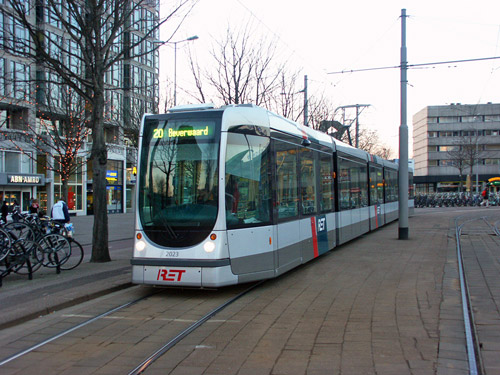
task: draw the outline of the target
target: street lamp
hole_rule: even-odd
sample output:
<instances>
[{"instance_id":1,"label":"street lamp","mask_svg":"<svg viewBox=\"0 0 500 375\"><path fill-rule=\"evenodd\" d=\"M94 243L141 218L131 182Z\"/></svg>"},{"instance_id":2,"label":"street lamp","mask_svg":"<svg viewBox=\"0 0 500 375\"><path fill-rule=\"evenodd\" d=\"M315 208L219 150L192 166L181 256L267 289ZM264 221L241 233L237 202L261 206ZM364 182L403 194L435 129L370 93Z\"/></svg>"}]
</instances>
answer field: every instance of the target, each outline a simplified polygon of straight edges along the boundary
<instances>
[{"instance_id":1,"label":"street lamp","mask_svg":"<svg viewBox=\"0 0 500 375\"><path fill-rule=\"evenodd\" d=\"M170 43L174 44L174 106L178 105L177 104L176 95L176 86L177 86L176 82L176 78L177 72L176 74L177 56L177 45L178 43L182 43L188 41L193 41L199 39L198 35L194 35L186 39L178 41L173 42L156 40L152 42L155 43L159 43L163 44Z\"/></svg>"},{"instance_id":2,"label":"street lamp","mask_svg":"<svg viewBox=\"0 0 500 375\"><path fill-rule=\"evenodd\" d=\"M199 37L196 35L195 35L183 40L175 42L171 42L174 44L174 106L178 105L177 104L176 95L176 75L177 55L177 44L180 43L188 41L193 41L198 39Z\"/></svg>"}]
</instances>

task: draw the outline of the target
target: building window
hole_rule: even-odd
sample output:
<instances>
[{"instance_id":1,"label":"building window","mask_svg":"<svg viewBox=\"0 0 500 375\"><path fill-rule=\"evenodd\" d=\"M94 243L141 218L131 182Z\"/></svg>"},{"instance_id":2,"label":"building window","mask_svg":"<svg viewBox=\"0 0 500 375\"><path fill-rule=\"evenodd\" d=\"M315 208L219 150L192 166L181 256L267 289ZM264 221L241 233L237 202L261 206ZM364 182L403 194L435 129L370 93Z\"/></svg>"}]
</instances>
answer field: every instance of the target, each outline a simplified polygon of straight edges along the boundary
<instances>
[{"instance_id":1,"label":"building window","mask_svg":"<svg viewBox=\"0 0 500 375\"><path fill-rule=\"evenodd\" d=\"M500 135L500 130L485 130L484 133L485 136L496 136Z\"/></svg>"},{"instance_id":2,"label":"building window","mask_svg":"<svg viewBox=\"0 0 500 375\"><path fill-rule=\"evenodd\" d=\"M484 146L484 150L487 151L495 151L500 150L500 144L485 144Z\"/></svg>"},{"instance_id":3,"label":"building window","mask_svg":"<svg viewBox=\"0 0 500 375\"><path fill-rule=\"evenodd\" d=\"M3 97L6 95L5 84L6 84L5 79L5 60L2 58L0 58L0 96ZM1 14L0 12L0 16L1 18ZM1 22L0 24L1 26ZM0 34L1 36L1 32Z\"/></svg>"},{"instance_id":4,"label":"building window","mask_svg":"<svg viewBox=\"0 0 500 375\"><path fill-rule=\"evenodd\" d=\"M461 121L465 123L466 122L481 122L482 120L482 116L462 116L461 119Z\"/></svg>"},{"instance_id":5,"label":"building window","mask_svg":"<svg viewBox=\"0 0 500 375\"><path fill-rule=\"evenodd\" d=\"M459 117L457 116L447 116L445 117L439 117L439 123L458 123L459 121Z\"/></svg>"},{"instance_id":6,"label":"building window","mask_svg":"<svg viewBox=\"0 0 500 375\"><path fill-rule=\"evenodd\" d=\"M28 100L29 96L30 67L29 66L15 61L11 61L10 64L12 80L12 91L16 99L24 100Z\"/></svg>"},{"instance_id":7,"label":"building window","mask_svg":"<svg viewBox=\"0 0 500 375\"><path fill-rule=\"evenodd\" d=\"M478 135L482 134L481 133L481 131L471 130L467 131L463 131L462 130L461 135L465 137L470 137Z\"/></svg>"},{"instance_id":8,"label":"building window","mask_svg":"<svg viewBox=\"0 0 500 375\"><path fill-rule=\"evenodd\" d=\"M456 131L441 131L438 136L441 137L454 137L459 136L460 132Z\"/></svg>"},{"instance_id":9,"label":"building window","mask_svg":"<svg viewBox=\"0 0 500 375\"><path fill-rule=\"evenodd\" d=\"M428 137L431 138L435 138L439 136L439 132L434 131L430 131L429 133L428 131Z\"/></svg>"},{"instance_id":10,"label":"building window","mask_svg":"<svg viewBox=\"0 0 500 375\"><path fill-rule=\"evenodd\" d=\"M32 167L31 156L18 152L4 151L0 151L0 172L23 173L27 174L32 173Z\"/></svg>"},{"instance_id":11,"label":"building window","mask_svg":"<svg viewBox=\"0 0 500 375\"><path fill-rule=\"evenodd\" d=\"M445 160L439 160L439 163L437 163L441 166L454 166L454 162L452 160L448 160L444 159Z\"/></svg>"},{"instance_id":12,"label":"building window","mask_svg":"<svg viewBox=\"0 0 500 375\"><path fill-rule=\"evenodd\" d=\"M438 151L445 152L454 151L458 151L460 148L460 146L456 145L458 146L438 146Z\"/></svg>"},{"instance_id":13,"label":"building window","mask_svg":"<svg viewBox=\"0 0 500 375\"><path fill-rule=\"evenodd\" d=\"M484 117L484 121L487 122L500 121L500 115L485 115Z\"/></svg>"}]
</instances>

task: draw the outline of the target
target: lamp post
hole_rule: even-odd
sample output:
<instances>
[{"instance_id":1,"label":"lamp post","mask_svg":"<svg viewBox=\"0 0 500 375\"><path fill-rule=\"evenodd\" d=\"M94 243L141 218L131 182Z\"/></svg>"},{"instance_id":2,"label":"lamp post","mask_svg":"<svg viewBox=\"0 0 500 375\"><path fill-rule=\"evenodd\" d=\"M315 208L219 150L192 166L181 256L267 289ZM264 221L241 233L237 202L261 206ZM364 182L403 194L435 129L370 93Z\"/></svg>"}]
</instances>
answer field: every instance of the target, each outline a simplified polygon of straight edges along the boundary
<instances>
[{"instance_id":1,"label":"lamp post","mask_svg":"<svg viewBox=\"0 0 500 375\"><path fill-rule=\"evenodd\" d=\"M174 106L178 105L177 104L176 95L176 89L177 85L176 80L177 72L176 74L177 68L176 69L177 61L177 45L178 43L182 43L188 41L193 41L199 39L198 35L194 35L186 39L178 41L173 42L167 41L158 40L154 40L153 43L157 43L162 45L167 43L171 43L174 44Z\"/></svg>"},{"instance_id":2,"label":"lamp post","mask_svg":"<svg viewBox=\"0 0 500 375\"><path fill-rule=\"evenodd\" d=\"M192 36L184 40L173 42L172 42L174 45L174 106L178 105L177 104L176 95L176 88L177 86L176 81L176 77L177 53L177 44L183 42L196 40L199 38L196 34L195 36Z\"/></svg>"}]
</instances>

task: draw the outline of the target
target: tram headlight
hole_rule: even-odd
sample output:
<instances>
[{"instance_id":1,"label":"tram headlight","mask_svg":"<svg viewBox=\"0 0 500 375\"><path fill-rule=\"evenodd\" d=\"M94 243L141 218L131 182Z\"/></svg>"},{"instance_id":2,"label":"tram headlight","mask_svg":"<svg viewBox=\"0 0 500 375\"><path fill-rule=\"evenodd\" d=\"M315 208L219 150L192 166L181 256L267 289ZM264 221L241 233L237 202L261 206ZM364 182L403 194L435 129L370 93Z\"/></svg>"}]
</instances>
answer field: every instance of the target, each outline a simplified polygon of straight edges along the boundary
<instances>
[{"instance_id":1,"label":"tram headlight","mask_svg":"<svg viewBox=\"0 0 500 375\"><path fill-rule=\"evenodd\" d=\"M142 240L137 240L135 244L135 248L136 250L141 252L142 251L146 248L146 243Z\"/></svg>"},{"instance_id":2,"label":"tram headlight","mask_svg":"<svg viewBox=\"0 0 500 375\"><path fill-rule=\"evenodd\" d=\"M204 243L203 247L205 251L205 252L210 253L214 251L216 246L215 247L215 243L211 241L208 241Z\"/></svg>"}]
</instances>

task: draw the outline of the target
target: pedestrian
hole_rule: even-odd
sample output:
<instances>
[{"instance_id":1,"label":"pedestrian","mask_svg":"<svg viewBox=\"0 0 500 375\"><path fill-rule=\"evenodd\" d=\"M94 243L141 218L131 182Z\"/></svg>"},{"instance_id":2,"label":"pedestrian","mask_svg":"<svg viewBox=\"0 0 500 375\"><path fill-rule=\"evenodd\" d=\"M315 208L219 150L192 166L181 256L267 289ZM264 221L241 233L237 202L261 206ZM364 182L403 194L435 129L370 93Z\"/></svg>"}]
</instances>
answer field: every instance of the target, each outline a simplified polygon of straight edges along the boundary
<instances>
[{"instance_id":1,"label":"pedestrian","mask_svg":"<svg viewBox=\"0 0 500 375\"><path fill-rule=\"evenodd\" d=\"M9 209L8 208L6 201L4 200L0 210L1 214L1 218L4 223L7 223L7 217Z\"/></svg>"},{"instance_id":2,"label":"pedestrian","mask_svg":"<svg viewBox=\"0 0 500 375\"><path fill-rule=\"evenodd\" d=\"M20 206L17 200L15 199L12 206L12 215L11 215L14 222L18 222L21 218L21 215Z\"/></svg>"},{"instance_id":3,"label":"pedestrian","mask_svg":"<svg viewBox=\"0 0 500 375\"><path fill-rule=\"evenodd\" d=\"M483 190L481 194L483 198L483 202L481 204L487 207L489 207L489 184L487 184L484 190Z\"/></svg>"},{"instance_id":4,"label":"pedestrian","mask_svg":"<svg viewBox=\"0 0 500 375\"><path fill-rule=\"evenodd\" d=\"M61 224L69 223L70 222L70 218L69 214L68 207L64 199L60 198L58 202L53 206L51 213L51 218L55 221Z\"/></svg>"},{"instance_id":5,"label":"pedestrian","mask_svg":"<svg viewBox=\"0 0 500 375\"><path fill-rule=\"evenodd\" d=\"M39 204L37 199L32 199L31 202L31 204L29 208L29 213L32 214L38 214L39 208Z\"/></svg>"}]
</instances>

